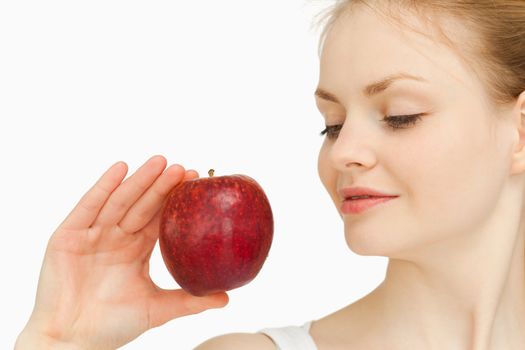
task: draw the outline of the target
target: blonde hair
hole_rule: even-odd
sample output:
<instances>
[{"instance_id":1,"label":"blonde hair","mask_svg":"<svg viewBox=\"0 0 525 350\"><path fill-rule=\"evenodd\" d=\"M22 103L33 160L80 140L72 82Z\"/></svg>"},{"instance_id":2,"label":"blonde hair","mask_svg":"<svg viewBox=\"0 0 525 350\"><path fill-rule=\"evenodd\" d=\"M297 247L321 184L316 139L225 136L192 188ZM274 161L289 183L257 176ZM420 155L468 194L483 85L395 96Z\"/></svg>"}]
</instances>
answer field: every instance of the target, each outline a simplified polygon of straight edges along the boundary
<instances>
[{"instance_id":1,"label":"blonde hair","mask_svg":"<svg viewBox=\"0 0 525 350\"><path fill-rule=\"evenodd\" d=\"M417 15L438 32L443 42L461 56L468 64L484 84L487 92L495 105L506 104L515 101L525 89L525 0L383 0L379 1L355 0L336 0L334 4L318 15L316 24L323 27L319 43L319 51L321 51L326 36L333 25L346 13L359 4L367 6L394 23L402 25L424 35L428 35L410 26L397 16L404 10ZM466 28L469 36L454 40L450 34L457 35L457 32L446 33L442 24L442 20L456 20Z\"/></svg>"}]
</instances>

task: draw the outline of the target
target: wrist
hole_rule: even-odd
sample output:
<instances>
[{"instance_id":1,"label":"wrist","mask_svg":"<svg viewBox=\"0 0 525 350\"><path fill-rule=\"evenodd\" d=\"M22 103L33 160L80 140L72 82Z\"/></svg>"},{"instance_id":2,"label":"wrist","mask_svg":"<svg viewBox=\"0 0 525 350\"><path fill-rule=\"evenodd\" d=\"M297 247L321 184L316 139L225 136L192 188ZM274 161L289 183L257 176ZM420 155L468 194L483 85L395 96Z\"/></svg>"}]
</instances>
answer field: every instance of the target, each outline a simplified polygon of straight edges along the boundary
<instances>
[{"instance_id":1,"label":"wrist","mask_svg":"<svg viewBox=\"0 0 525 350\"><path fill-rule=\"evenodd\" d=\"M75 345L57 340L47 336L44 334L29 330L30 329L24 329L17 338L15 345L15 350L38 349L46 350L46 349L69 350L80 350L81 348Z\"/></svg>"}]
</instances>

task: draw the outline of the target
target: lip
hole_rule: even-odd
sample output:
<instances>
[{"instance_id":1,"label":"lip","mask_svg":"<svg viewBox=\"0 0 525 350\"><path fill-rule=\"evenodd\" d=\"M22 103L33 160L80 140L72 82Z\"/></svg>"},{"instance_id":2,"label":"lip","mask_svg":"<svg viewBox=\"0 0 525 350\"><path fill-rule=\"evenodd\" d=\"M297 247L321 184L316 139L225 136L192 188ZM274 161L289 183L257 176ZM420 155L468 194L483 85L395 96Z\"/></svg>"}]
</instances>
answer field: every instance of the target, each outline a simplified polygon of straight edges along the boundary
<instances>
[{"instance_id":1,"label":"lip","mask_svg":"<svg viewBox=\"0 0 525 350\"><path fill-rule=\"evenodd\" d=\"M359 214L379 204L387 202L398 197L372 197L367 199L348 199L343 201L341 205L340 209L343 214Z\"/></svg>"},{"instance_id":2,"label":"lip","mask_svg":"<svg viewBox=\"0 0 525 350\"><path fill-rule=\"evenodd\" d=\"M398 197L397 195L385 193L381 191L366 187L362 187L356 186L357 187L342 188L337 191L339 195L342 200L346 200L353 196L360 196L383 197Z\"/></svg>"},{"instance_id":3,"label":"lip","mask_svg":"<svg viewBox=\"0 0 525 350\"><path fill-rule=\"evenodd\" d=\"M390 194L382 191L367 187L355 186L356 187L343 188L337 191L342 201L340 209L343 214L359 214L379 204L387 202L400 196L397 195ZM364 195L371 197L364 199L349 199L354 196L366 196Z\"/></svg>"}]
</instances>

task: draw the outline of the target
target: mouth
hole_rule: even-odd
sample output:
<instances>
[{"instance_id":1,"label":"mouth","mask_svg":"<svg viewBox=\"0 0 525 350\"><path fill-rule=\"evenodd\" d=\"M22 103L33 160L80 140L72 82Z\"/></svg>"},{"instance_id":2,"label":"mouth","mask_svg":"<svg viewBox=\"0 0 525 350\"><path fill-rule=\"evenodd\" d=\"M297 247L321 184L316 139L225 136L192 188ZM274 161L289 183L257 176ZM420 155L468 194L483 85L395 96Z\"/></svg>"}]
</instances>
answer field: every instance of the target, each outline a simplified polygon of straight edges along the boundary
<instances>
[{"instance_id":1,"label":"mouth","mask_svg":"<svg viewBox=\"0 0 525 350\"><path fill-rule=\"evenodd\" d=\"M369 199L386 198L395 198L392 196L375 196L369 195L371 196L349 196L345 197L344 201L349 200L360 200Z\"/></svg>"},{"instance_id":2,"label":"mouth","mask_svg":"<svg viewBox=\"0 0 525 350\"><path fill-rule=\"evenodd\" d=\"M340 207L341 212L345 214L359 214L375 206L389 201L398 197L387 196L385 197L374 196L370 196L365 198L361 197L357 198L353 197L349 197L345 199L342 203Z\"/></svg>"},{"instance_id":3,"label":"mouth","mask_svg":"<svg viewBox=\"0 0 525 350\"><path fill-rule=\"evenodd\" d=\"M342 188L337 190L337 194L338 194L340 198L344 198L344 200L353 200L362 199L377 198L394 197L398 197L395 194L382 191L383 190L376 189L369 187L356 186L354 187Z\"/></svg>"}]
</instances>

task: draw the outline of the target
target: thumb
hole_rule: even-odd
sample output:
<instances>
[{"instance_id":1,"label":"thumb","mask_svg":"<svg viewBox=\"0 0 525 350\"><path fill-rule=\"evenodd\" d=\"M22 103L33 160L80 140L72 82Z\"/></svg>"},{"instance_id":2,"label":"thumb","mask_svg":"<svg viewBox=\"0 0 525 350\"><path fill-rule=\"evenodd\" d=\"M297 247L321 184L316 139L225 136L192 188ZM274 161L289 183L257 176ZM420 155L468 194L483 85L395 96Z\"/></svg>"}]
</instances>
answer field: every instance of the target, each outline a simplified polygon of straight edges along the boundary
<instances>
[{"instance_id":1,"label":"thumb","mask_svg":"<svg viewBox=\"0 0 525 350\"><path fill-rule=\"evenodd\" d=\"M173 290L168 290L160 289L150 301L149 310L149 318L150 328L157 327L173 319L193 314L196 314L212 308L221 308L227 305L229 301L228 293L220 292L200 297L194 296L181 289Z\"/></svg>"}]
</instances>

